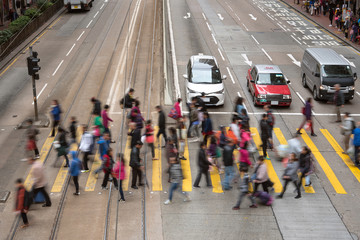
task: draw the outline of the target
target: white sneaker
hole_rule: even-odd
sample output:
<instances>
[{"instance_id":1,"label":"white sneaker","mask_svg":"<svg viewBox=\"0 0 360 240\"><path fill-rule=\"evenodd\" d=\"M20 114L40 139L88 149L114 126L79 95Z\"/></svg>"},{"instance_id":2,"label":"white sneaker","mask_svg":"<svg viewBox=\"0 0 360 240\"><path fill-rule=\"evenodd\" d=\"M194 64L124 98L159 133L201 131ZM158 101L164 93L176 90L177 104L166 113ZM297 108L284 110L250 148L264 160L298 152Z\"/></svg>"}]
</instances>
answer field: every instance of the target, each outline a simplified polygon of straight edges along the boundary
<instances>
[{"instance_id":1,"label":"white sneaker","mask_svg":"<svg viewBox=\"0 0 360 240\"><path fill-rule=\"evenodd\" d=\"M165 205L169 205L171 202L169 199L164 202Z\"/></svg>"},{"instance_id":2,"label":"white sneaker","mask_svg":"<svg viewBox=\"0 0 360 240\"><path fill-rule=\"evenodd\" d=\"M41 156L37 155L36 154L35 159L39 159L40 157Z\"/></svg>"},{"instance_id":3,"label":"white sneaker","mask_svg":"<svg viewBox=\"0 0 360 240\"><path fill-rule=\"evenodd\" d=\"M331 23L329 26L330 27L332 27Z\"/></svg>"},{"instance_id":4,"label":"white sneaker","mask_svg":"<svg viewBox=\"0 0 360 240\"><path fill-rule=\"evenodd\" d=\"M184 200L182 201L186 202L191 201L190 196L188 195L186 195Z\"/></svg>"},{"instance_id":5,"label":"white sneaker","mask_svg":"<svg viewBox=\"0 0 360 240\"><path fill-rule=\"evenodd\" d=\"M22 158L24 159L20 159L20 161L25 162L29 160L26 158Z\"/></svg>"}]
</instances>

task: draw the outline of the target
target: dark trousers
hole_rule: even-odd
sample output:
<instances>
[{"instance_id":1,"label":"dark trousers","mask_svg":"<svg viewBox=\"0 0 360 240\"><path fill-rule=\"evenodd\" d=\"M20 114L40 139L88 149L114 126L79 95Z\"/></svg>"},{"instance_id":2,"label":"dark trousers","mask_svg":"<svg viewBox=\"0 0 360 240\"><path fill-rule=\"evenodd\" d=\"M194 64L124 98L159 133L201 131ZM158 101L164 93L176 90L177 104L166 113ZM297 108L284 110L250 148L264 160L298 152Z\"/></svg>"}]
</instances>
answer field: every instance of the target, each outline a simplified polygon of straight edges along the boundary
<instances>
[{"instance_id":1,"label":"dark trousers","mask_svg":"<svg viewBox=\"0 0 360 240\"><path fill-rule=\"evenodd\" d=\"M259 185L261 184L264 191L268 193L270 192L268 191L269 183L271 181L267 180L267 181L260 183L255 183L255 185L253 193L255 193L257 190Z\"/></svg>"},{"instance_id":2,"label":"dark trousers","mask_svg":"<svg viewBox=\"0 0 360 240\"><path fill-rule=\"evenodd\" d=\"M262 142L262 147L264 159L267 155L267 146L268 138L262 138L264 137L261 138Z\"/></svg>"},{"instance_id":3,"label":"dark trousers","mask_svg":"<svg viewBox=\"0 0 360 240\"><path fill-rule=\"evenodd\" d=\"M154 144L155 143L148 143L148 146L151 148L152 158L155 158Z\"/></svg>"},{"instance_id":4,"label":"dark trousers","mask_svg":"<svg viewBox=\"0 0 360 240\"><path fill-rule=\"evenodd\" d=\"M46 203L47 206L51 206L51 204L52 204L49 196L45 189L45 187L41 187L39 188L35 188L33 189L34 195L35 197L37 193L40 192L44 195Z\"/></svg>"},{"instance_id":5,"label":"dark trousers","mask_svg":"<svg viewBox=\"0 0 360 240\"><path fill-rule=\"evenodd\" d=\"M124 195L122 187L122 184L123 180L120 180L119 190L121 199L125 201Z\"/></svg>"},{"instance_id":6,"label":"dark trousers","mask_svg":"<svg viewBox=\"0 0 360 240\"><path fill-rule=\"evenodd\" d=\"M202 174L206 175L205 176L206 181L207 185L207 186L211 186L211 184L208 170L204 169L199 169L195 182L194 181L194 186L197 186L195 187L199 186L199 185L201 178Z\"/></svg>"},{"instance_id":7,"label":"dark trousers","mask_svg":"<svg viewBox=\"0 0 360 240\"><path fill-rule=\"evenodd\" d=\"M306 175L306 172L301 172L301 173L298 184L297 185L299 190L300 190L302 182L302 179L306 177L305 173ZM300 193L299 195L301 195Z\"/></svg>"},{"instance_id":8,"label":"dark trousers","mask_svg":"<svg viewBox=\"0 0 360 240\"><path fill-rule=\"evenodd\" d=\"M25 212L21 212L21 216L24 224L28 224L28 220L27 215Z\"/></svg>"},{"instance_id":9,"label":"dark trousers","mask_svg":"<svg viewBox=\"0 0 360 240\"><path fill-rule=\"evenodd\" d=\"M57 126L58 126L60 121L58 120L54 120L53 123L52 128L52 132L51 136L54 137L55 135L55 130Z\"/></svg>"},{"instance_id":10,"label":"dark trousers","mask_svg":"<svg viewBox=\"0 0 360 240\"><path fill-rule=\"evenodd\" d=\"M160 128L162 129L159 129L156 137L157 137L158 140L160 138L158 137L162 134L166 144L167 138L166 132L165 128ZM161 142L157 143L160 144L161 144Z\"/></svg>"},{"instance_id":11,"label":"dark trousers","mask_svg":"<svg viewBox=\"0 0 360 240\"><path fill-rule=\"evenodd\" d=\"M303 127L307 121L306 117L304 117L304 119L302 123L298 129L298 132L300 132L300 131ZM311 128L311 134L315 133L314 132L313 127L313 121L310 119L311 120L310 124Z\"/></svg>"},{"instance_id":12,"label":"dark trousers","mask_svg":"<svg viewBox=\"0 0 360 240\"><path fill-rule=\"evenodd\" d=\"M284 183L283 189L280 195L281 196L283 196L286 190L288 183L293 182L293 183L296 188L298 196L300 196L301 195L299 185L298 185L296 180L294 181L290 179L284 179L285 182Z\"/></svg>"},{"instance_id":13,"label":"dark trousers","mask_svg":"<svg viewBox=\"0 0 360 240\"><path fill-rule=\"evenodd\" d=\"M359 153L360 155L360 146L354 146L355 151L354 155L355 159L354 160L355 164L359 164L359 160L360 156Z\"/></svg>"},{"instance_id":14,"label":"dark trousers","mask_svg":"<svg viewBox=\"0 0 360 240\"><path fill-rule=\"evenodd\" d=\"M104 189L107 185L108 179L109 181L110 171L106 171L104 175L103 184L102 182L102 186ZM118 185L118 184L116 179L114 178L112 178L114 184L117 189Z\"/></svg>"},{"instance_id":15,"label":"dark trousers","mask_svg":"<svg viewBox=\"0 0 360 240\"><path fill-rule=\"evenodd\" d=\"M187 133L187 137L190 138L191 137L191 133L190 130L193 123L194 122L190 122Z\"/></svg>"},{"instance_id":16,"label":"dark trousers","mask_svg":"<svg viewBox=\"0 0 360 240\"><path fill-rule=\"evenodd\" d=\"M88 165L89 164L87 164L89 159L88 158L89 154L90 156L90 152L84 152L83 159L83 166L84 170L89 170Z\"/></svg>"},{"instance_id":17,"label":"dark trousers","mask_svg":"<svg viewBox=\"0 0 360 240\"><path fill-rule=\"evenodd\" d=\"M134 187L132 186L136 186L137 176L139 179L139 184L142 184L142 172L140 168L136 167L132 167L132 185L130 186Z\"/></svg>"},{"instance_id":18,"label":"dark trousers","mask_svg":"<svg viewBox=\"0 0 360 240\"><path fill-rule=\"evenodd\" d=\"M34 152L35 156L38 156L39 155L39 151L36 145L36 141L35 143L35 147Z\"/></svg>"},{"instance_id":19,"label":"dark trousers","mask_svg":"<svg viewBox=\"0 0 360 240\"><path fill-rule=\"evenodd\" d=\"M240 207L241 203L243 198L248 195L248 192L240 192L239 197L238 195L238 199L236 203L235 207ZM251 200L252 205L255 205L255 198L254 198L251 196L249 196L250 202Z\"/></svg>"},{"instance_id":20,"label":"dark trousers","mask_svg":"<svg viewBox=\"0 0 360 240\"><path fill-rule=\"evenodd\" d=\"M110 129L109 128L105 128L104 131L104 133L108 133L110 138L110 140L112 140L111 133Z\"/></svg>"},{"instance_id":21,"label":"dark trousers","mask_svg":"<svg viewBox=\"0 0 360 240\"><path fill-rule=\"evenodd\" d=\"M73 181L76 189L76 193L80 192L79 191L79 189L78 176L73 176Z\"/></svg>"}]
</instances>

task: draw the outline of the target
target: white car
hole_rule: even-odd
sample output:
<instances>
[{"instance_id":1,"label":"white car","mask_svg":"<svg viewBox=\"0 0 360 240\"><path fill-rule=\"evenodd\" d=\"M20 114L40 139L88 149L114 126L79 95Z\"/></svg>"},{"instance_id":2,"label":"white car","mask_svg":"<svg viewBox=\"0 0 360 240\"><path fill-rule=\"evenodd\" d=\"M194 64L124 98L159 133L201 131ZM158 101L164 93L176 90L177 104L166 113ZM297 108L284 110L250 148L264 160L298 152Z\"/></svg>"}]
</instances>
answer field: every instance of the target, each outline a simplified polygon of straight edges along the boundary
<instances>
[{"instance_id":1,"label":"white car","mask_svg":"<svg viewBox=\"0 0 360 240\"><path fill-rule=\"evenodd\" d=\"M187 67L187 73L182 76L186 79L186 92L187 102L190 103L192 98L201 96L202 93L205 93L205 97L203 99L206 105L213 106L219 106L224 105L225 95L225 90L223 82L226 78L226 75L221 76L220 70L217 63L215 57L206 55L199 53L198 55L194 55L190 57Z\"/></svg>"}]
</instances>

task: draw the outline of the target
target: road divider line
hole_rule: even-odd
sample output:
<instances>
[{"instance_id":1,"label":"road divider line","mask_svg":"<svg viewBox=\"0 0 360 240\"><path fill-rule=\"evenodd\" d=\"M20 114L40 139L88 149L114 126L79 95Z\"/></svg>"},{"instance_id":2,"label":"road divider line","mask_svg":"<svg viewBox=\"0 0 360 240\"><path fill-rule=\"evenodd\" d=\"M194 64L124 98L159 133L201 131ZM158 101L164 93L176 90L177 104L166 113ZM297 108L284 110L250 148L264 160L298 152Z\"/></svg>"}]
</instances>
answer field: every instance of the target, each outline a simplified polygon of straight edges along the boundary
<instances>
[{"instance_id":1,"label":"road divider line","mask_svg":"<svg viewBox=\"0 0 360 240\"><path fill-rule=\"evenodd\" d=\"M47 86L49 84L46 83L37 96L37 98L38 100L40 96L44 90ZM34 100L32 103L33 106L34 102Z\"/></svg>"},{"instance_id":2,"label":"road divider line","mask_svg":"<svg viewBox=\"0 0 360 240\"><path fill-rule=\"evenodd\" d=\"M356 93L359 97L360 95L360 94L357 90Z\"/></svg>"},{"instance_id":3,"label":"road divider line","mask_svg":"<svg viewBox=\"0 0 360 240\"><path fill-rule=\"evenodd\" d=\"M105 3L104 5L104 2L100 8L100 10L104 7Z\"/></svg>"},{"instance_id":4,"label":"road divider line","mask_svg":"<svg viewBox=\"0 0 360 240\"><path fill-rule=\"evenodd\" d=\"M182 187L182 191L187 192L191 192L192 190L192 180L190 164L190 157L189 152L187 139L185 139L184 158L185 156L186 160L179 160L181 161L181 165L183 176Z\"/></svg>"},{"instance_id":5,"label":"road divider line","mask_svg":"<svg viewBox=\"0 0 360 240\"><path fill-rule=\"evenodd\" d=\"M93 21L94 20L91 20L86 27L87 29Z\"/></svg>"},{"instance_id":6,"label":"road divider line","mask_svg":"<svg viewBox=\"0 0 360 240\"><path fill-rule=\"evenodd\" d=\"M316 159L322 169L333 187L336 192L336 193L341 194L347 194L347 193L343 187L330 167L327 162L318 149L310 138L304 130L302 128L301 133L301 135L304 141L307 145Z\"/></svg>"},{"instance_id":7,"label":"road divider line","mask_svg":"<svg viewBox=\"0 0 360 240\"><path fill-rule=\"evenodd\" d=\"M69 55L75 46L77 44L74 43L73 45L66 55L67 57Z\"/></svg>"},{"instance_id":8,"label":"road divider line","mask_svg":"<svg viewBox=\"0 0 360 240\"><path fill-rule=\"evenodd\" d=\"M344 152L344 151L337 142L327 129L319 129L331 145L336 152L347 166L353 174L356 179L360 182L360 171L358 167L356 167L348 155L342 153Z\"/></svg>"},{"instance_id":9,"label":"road divider line","mask_svg":"<svg viewBox=\"0 0 360 240\"><path fill-rule=\"evenodd\" d=\"M78 42L82 36L85 32L84 30L77 39Z\"/></svg>"},{"instance_id":10,"label":"road divider line","mask_svg":"<svg viewBox=\"0 0 360 240\"><path fill-rule=\"evenodd\" d=\"M303 98L298 91L297 93L296 91L297 96L299 97L303 104L304 103L305 105L305 100Z\"/></svg>"},{"instance_id":11,"label":"road divider line","mask_svg":"<svg viewBox=\"0 0 360 240\"><path fill-rule=\"evenodd\" d=\"M301 45L303 44L297 39L296 40L296 36L295 38L292 34L291 36L292 38Z\"/></svg>"},{"instance_id":12,"label":"road divider line","mask_svg":"<svg viewBox=\"0 0 360 240\"><path fill-rule=\"evenodd\" d=\"M202 13L202 15L205 21L207 20L207 19L204 13Z\"/></svg>"},{"instance_id":13,"label":"road divider line","mask_svg":"<svg viewBox=\"0 0 360 240\"><path fill-rule=\"evenodd\" d=\"M99 11L97 11L93 18L96 18L97 14L98 16Z\"/></svg>"},{"instance_id":14,"label":"road divider line","mask_svg":"<svg viewBox=\"0 0 360 240\"><path fill-rule=\"evenodd\" d=\"M217 43L217 41L213 33L211 33L211 35L213 39L213 40L215 43L216 45Z\"/></svg>"},{"instance_id":15,"label":"road divider line","mask_svg":"<svg viewBox=\"0 0 360 240\"><path fill-rule=\"evenodd\" d=\"M270 160L265 160L265 164L267 165L267 169L270 180L274 183L274 189L276 193L281 193L283 188L279 178ZM263 151L261 150L260 146L262 143L257 128L251 127L250 130L253 136L253 139L256 145L260 155L263 155Z\"/></svg>"},{"instance_id":16,"label":"road divider line","mask_svg":"<svg viewBox=\"0 0 360 240\"><path fill-rule=\"evenodd\" d=\"M212 31L209 24L208 23L207 21L206 24L210 32Z\"/></svg>"},{"instance_id":17,"label":"road divider line","mask_svg":"<svg viewBox=\"0 0 360 240\"><path fill-rule=\"evenodd\" d=\"M235 83L235 82L230 70L229 67L226 67L230 77L233 83L234 85Z\"/></svg>"},{"instance_id":18,"label":"road divider line","mask_svg":"<svg viewBox=\"0 0 360 240\"><path fill-rule=\"evenodd\" d=\"M273 130L278 140L281 145L288 145L287 141L281 131L280 128L274 128ZM305 181L303 181L302 184L304 188L306 193L315 193L315 191L311 185L309 186L305 186Z\"/></svg>"},{"instance_id":19,"label":"road divider line","mask_svg":"<svg viewBox=\"0 0 360 240\"><path fill-rule=\"evenodd\" d=\"M249 30L243 22L242 24L246 30L246 31L250 31Z\"/></svg>"},{"instance_id":20,"label":"road divider line","mask_svg":"<svg viewBox=\"0 0 360 240\"><path fill-rule=\"evenodd\" d=\"M259 43L256 38L252 35L251 36L255 42L259 45Z\"/></svg>"},{"instance_id":21,"label":"road divider line","mask_svg":"<svg viewBox=\"0 0 360 240\"><path fill-rule=\"evenodd\" d=\"M153 160L152 163L152 191L161 191L163 190L162 185L162 156L161 145L162 137L160 134L160 137L154 142L155 158L157 158L157 160ZM154 139L158 131L158 126L155 126L154 137Z\"/></svg>"},{"instance_id":22,"label":"road divider line","mask_svg":"<svg viewBox=\"0 0 360 240\"><path fill-rule=\"evenodd\" d=\"M220 54L223 61L225 61L225 59L220 49L221 48L218 48L219 54Z\"/></svg>"},{"instance_id":23,"label":"road divider line","mask_svg":"<svg viewBox=\"0 0 360 240\"><path fill-rule=\"evenodd\" d=\"M53 73L52 76L54 76L57 72L61 66L63 64L64 60L62 60L57 67Z\"/></svg>"},{"instance_id":24,"label":"road divider line","mask_svg":"<svg viewBox=\"0 0 360 240\"><path fill-rule=\"evenodd\" d=\"M272 60L272 59L268 53L262 48L261 49L264 53L269 59L271 62Z\"/></svg>"},{"instance_id":25,"label":"road divider line","mask_svg":"<svg viewBox=\"0 0 360 240\"><path fill-rule=\"evenodd\" d=\"M241 21L240 17L235 13L235 15L239 21Z\"/></svg>"},{"instance_id":26,"label":"road divider line","mask_svg":"<svg viewBox=\"0 0 360 240\"><path fill-rule=\"evenodd\" d=\"M277 23L278 26L282 28L285 32L288 30L284 28L281 24Z\"/></svg>"}]
</instances>

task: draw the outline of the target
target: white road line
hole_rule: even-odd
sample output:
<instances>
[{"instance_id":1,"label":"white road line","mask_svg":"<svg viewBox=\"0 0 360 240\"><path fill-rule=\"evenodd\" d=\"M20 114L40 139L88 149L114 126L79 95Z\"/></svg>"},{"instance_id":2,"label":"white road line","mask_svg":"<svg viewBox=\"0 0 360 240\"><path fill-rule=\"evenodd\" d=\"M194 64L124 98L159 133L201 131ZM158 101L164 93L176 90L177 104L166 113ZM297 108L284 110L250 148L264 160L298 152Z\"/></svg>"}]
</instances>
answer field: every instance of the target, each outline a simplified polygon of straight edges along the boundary
<instances>
[{"instance_id":1,"label":"white road line","mask_svg":"<svg viewBox=\"0 0 360 240\"><path fill-rule=\"evenodd\" d=\"M213 33L211 33L211 35L213 39L213 40L215 43L216 45L217 43L216 39Z\"/></svg>"},{"instance_id":2,"label":"white road line","mask_svg":"<svg viewBox=\"0 0 360 240\"><path fill-rule=\"evenodd\" d=\"M232 12L233 10L229 4L227 3L229 2L225 2L228 7Z\"/></svg>"},{"instance_id":3,"label":"white road line","mask_svg":"<svg viewBox=\"0 0 360 240\"><path fill-rule=\"evenodd\" d=\"M357 90L356 93L359 97L360 95L360 94Z\"/></svg>"},{"instance_id":4,"label":"white road line","mask_svg":"<svg viewBox=\"0 0 360 240\"><path fill-rule=\"evenodd\" d=\"M299 67L301 67L301 65L300 61L298 61L294 58L292 54L287 54L287 55L293 62L293 63Z\"/></svg>"},{"instance_id":5,"label":"white road line","mask_svg":"<svg viewBox=\"0 0 360 240\"><path fill-rule=\"evenodd\" d=\"M342 55L340 54L341 57L346 61L353 67L356 68L355 64L352 62L351 62L346 58Z\"/></svg>"},{"instance_id":6,"label":"white road line","mask_svg":"<svg viewBox=\"0 0 360 240\"><path fill-rule=\"evenodd\" d=\"M277 23L277 25L283 29L285 31L287 31L281 24Z\"/></svg>"},{"instance_id":7,"label":"white road line","mask_svg":"<svg viewBox=\"0 0 360 240\"><path fill-rule=\"evenodd\" d=\"M79 40L85 32L84 30L77 39L78 42Z\"/></svg>"},{"instance_id":8,"label":"white road line","mask_svg":"<svg viewBox=\"0 0 360 240\"><path fill-rule=\"evenodd\" d=\"M218 50L223 60L224 62L225 60L225 59L220 49L218 47Z\"/></svg>"},{"instance_id":9,"label":"white road line","mask_svg":"<svg viewBox=\"0 0 360 240\"><path fill-rule=\"evenodd\" d=\"M261 50L262 50L267 57L268 57L271 62L272 60L272 59L268 53L262 48Z\"/></svg>"},{"instance_id":10,"label":"white road line","mask_svg":"<svg viewBox=\"0 0 360 240\"><path fill-rule=\"evenodd\" d=\"M305 100L303 98L300 94L301 93L297 92L296 93L302 102L305 104Z\"/></svg>"},{"instance_id":11,"label":"white road line","mask_svg":"<svg viewBox=\"0 0 360 240\"><path fill-rule=\"evenodd\" d=\"M202 15L205 21L207 20L207 19L204 13L202 13Z\"/></svg>"},{"instance_id":12,"label":"white road line","mask_svg":"<svg viewBox=\"0 0 360 240\"><path fill-rule=\"evenodd\" d=\"M220 20L223 21L224 20L224 16L223 18L221 14L217 14Z\"/></svg>"},{"instance_id":13,"label":"white road line","mask_svg":"<svg viewBox=\"0 0 360 240\"><path fill-rule=\"evenodd\" d=\"M235 13L235 15L239 21L241 21L240 17Z\"/></svg>"},{"instance_id":14,"label":"white road line","mask_svg":"<svg viewBox=\"0 0 360 240\"><path fill-rule=\"evenodd\" d=\"M270 14L266 14L270 19L274 20L274 19Z\"/></svg>"},{"instance_id":15,"label":"white road line","mask_svg":"<svg viewBox=\"0 0 360 240\"><path fill-rule=\"evenodd\" d=\"M37 100L38 99L44 90L47 86L49 84L46 83L37 96ZM32 106L34 103L35 102L32 102Z\"/></svg>"},{"instance_id":16,"label":"white road line","mask_svg":"<svg viewBox=\"0 0 360 240\"><path fill-rule=\"evenodd\" d=\"M230 71L229 67L226 67L230 77L233 83L234 85L235 83L234 79Z\"/></svg>"},{"instance_id":17,"label":"white road line","mask_svg":"<svg viewBox=\"0 0 360 240\"><path fill-rule=\"evenodd\" d=\"M66 55L67 57L69 55L75 46L77 44L74 43L73 45Z\"/></svg>"},{"instance_id":18,"label":"white road line","mask_svg":"<svg viewBox=\"0 0 360 240\"><path fill-rule=\"evenodd\" d=\"M292 35L291 36L292 38L301 45L303 44Z\"/></svg>"},{"instance_id":19,"label":"white road line","mask_svg":"<svg viewBox=\"0 0 360 240\"><path fill-rule=\"evenodd\" d=\"M53 73L52 76L54 76L64 61L65 60L62 60L57 67Z\"/></svg>"},{"instance_id":20,"label":"white road line","mask_svg":"<svg viewBox=\"0 0 360 240\"><path fill-rule=\"evenodd\" d=\"M264 11L265 10L258 5L257 6L263 13Z\"/></svg>"},{"instance_id":21,"label":"white road line","mask_svg":"<svg viewBox=\"0 0 360 240\"><path fill-rule=\"evenodd\" d=\"M106 2L108 2L108 0L103 1Z\"/></svg>"},{"instance_id":22,"label":"white road line","mask_svg":"<svg viewBox=\"0 0 360 240\"><path fill-rule=\"evenodd\" d=\"M87 29L89 27L93 20L92 19L86 27Z\"/></svg>"},{"instance_id":23,"label":"white road line","mask_svg":"<svg viewBox=\"0 0 360 240\"><path fill-rule=\"evenodd\" d=\"M94 18L98 15L99 11L97 11L93 18Z\"/></svg>"},{"instance_id":24,"label":"white road line","mask_svg":"<svg viewBox=\"0 0 360 240\"><path fill-rule=\"evenodd\" d=\"M105 3L104 5L104 2L100 8L100 10L104 7Z\"/></svg>"},{"instance_id":25,"label":"white road line","mask_svg":"<svg viewBox=\"0 0 360 240\"><path fill-rule=\"evenodd\" d=\"M249 30L244 23L242 24L246 30L246 31L250 31Z\"/></svg>"},{"instance_id":26,"label":"white road line","mask_svg":"<svg viewBox=\"0 0 360 240\"><path fill-rule=\"evenodd\" d=\"M206 24L210 32L212 31L209 24L208 23L207 21Z\"/></svg>"},{"instance_id":27,"label":"white road line","mask_svg":"<svg viewBox=\"0 0 360 240\"><path fill-rule=\"evenodd\" d=\"M255 42L259 45L259 43L256 38L252 35L251 36Z\"/></svg>"},{"instance_id":28,"label":"white road line","mask_svg":"<svg viewBox=\"0 0 360 240\"><path fill-rule=\"evenodd\" d=\"M240 92L237 92L238 96L241 97L241 96Z\"/></svg>"},{"instance_id":29,"label":"white road line","mask_svg":"<svg viewBox=\"0 0 360 240\"><path fill-rule=\"evenodd\" d=\"M253 14L248 14L252 20L256 21L258 19L254 16L253 15Z\"/></svg>"}]
</instances>

